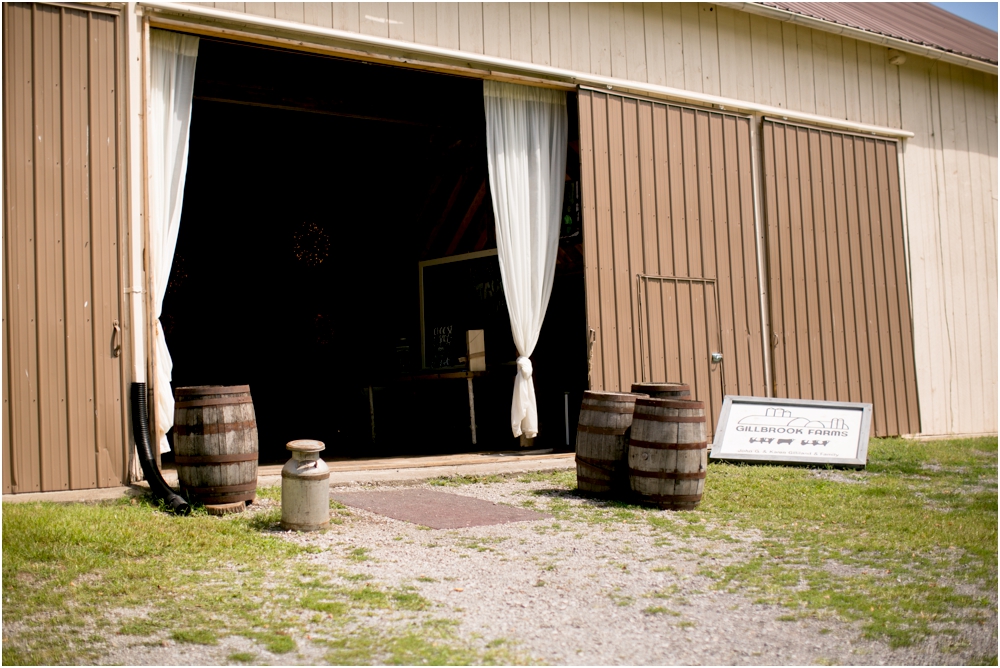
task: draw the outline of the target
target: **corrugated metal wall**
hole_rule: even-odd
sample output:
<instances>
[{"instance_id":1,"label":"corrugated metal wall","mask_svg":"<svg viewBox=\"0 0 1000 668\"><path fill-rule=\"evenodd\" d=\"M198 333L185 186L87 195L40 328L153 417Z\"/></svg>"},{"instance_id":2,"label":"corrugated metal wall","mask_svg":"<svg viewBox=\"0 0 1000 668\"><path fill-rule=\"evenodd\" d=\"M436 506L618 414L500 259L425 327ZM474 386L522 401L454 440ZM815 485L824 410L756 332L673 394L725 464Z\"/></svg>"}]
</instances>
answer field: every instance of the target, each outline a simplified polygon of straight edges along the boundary
<instances>
[{"instance_id":1,"label":"corrugated metal wall","mask_svg":"<svg viewBox=\"0 0 1000 668\"><path fill-rule=\"evenodd\" d=\"M997 433L998 424L998 279L997 256L998 177L998 114L997 77L913 56L899 72L904 126L916 134L904 146L906 217L913 305L915 362L917 366L921 431L926 434Z\"/></svg>"},{"instance_id":2,"label":"corrugated metal wall","mask_svg":"<svg viewBox=\"0 0 1000 668\"><path fill-rule=\"evenodd\" d=\"M873 403L874 433L879 436L918 433L919 425L897 156L897 142L769 121L763 123L764 184L768 237L768 251L775 396Z\"/></svg>"},{"instance_id":3,"label":"corrugated metal wall","mask_svg":"<svg viewBox=\"0 0 1000 668\"><path fill-rule=\"evenodd\" d=\"M639 379L691 382L696 398L711 403L713 425L721 405L721 394L765 395L765 380L753 209L751 118L593 91L579 92L583 216L588 325L596 332L592 361L592 389L626 390ZM670 278L711 279L718 302L718 322L712 325L711 298L690 282L662 280ZM713 366L707 357L718 340L709 334L719 331L724 362ZM641 328L638 290L645 293Z\"/></svg>"},{"instance_id":4,"label":"corrugated metal wall","mask_svg":"<svg viewBox=\"0 0 1000 668\"><path fill-rule=\"evenodd\" d=\"M3 4L4 262L3 493L81 489L121 484L126 472L121 360L113 348L122 343L113 326L121 323L119 252L119 205L118 16L46 5Z\"/></svg>"}]
</instances>

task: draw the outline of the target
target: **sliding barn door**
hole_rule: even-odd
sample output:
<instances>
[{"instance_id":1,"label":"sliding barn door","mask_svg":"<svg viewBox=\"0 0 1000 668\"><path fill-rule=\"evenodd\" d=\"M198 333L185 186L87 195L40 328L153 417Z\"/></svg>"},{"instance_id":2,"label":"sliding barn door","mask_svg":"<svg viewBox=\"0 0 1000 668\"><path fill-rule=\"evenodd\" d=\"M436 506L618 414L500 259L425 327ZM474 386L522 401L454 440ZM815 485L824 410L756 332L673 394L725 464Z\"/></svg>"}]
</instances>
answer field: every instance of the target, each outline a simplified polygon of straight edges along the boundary
<instances>
[{"instance_id":1,"label":"sliding barn door","mask_svg":"<svg viewBox=\"0 0 1000 668\"><path fill-rule=\"evenodd\" d=\"M48 4L3 4L3 156L4 178L3 246L4 257L3 346L3 493L83 489L120 485L125 479L126 446L122 382L122 331L119 238L119 88L118 15Z\"/></svg>"},{"instance_id":2,"label":"sliding barn door","mask_svg":"<svg viewBox=\"0 0 1000 668\"><path fill-rule=\"evenodd\" d=\"M765 380L753 206L751 147L751 118L585 89L579 92L580 138L585 277L588 326L593 333L590 386L595 390L628 391L635 381L679 381L691 384L694 396L705 403L713 427L725 394L765 396ZM712 363L712 353L722 354L722 362Z\"/></svg>"},{"instance_id":3,"label":"sliding barn door","mask_svg":"<svg viewBox=\"0 0 1000 668\"><path fill-rule=\"evenodd\" d=\"M896 142L765 120L762 135L763 148L775 396L782 397L873 403L874 434L879 436L919 433L919 423L903 235Z\"/></svg>"}]
</instances>

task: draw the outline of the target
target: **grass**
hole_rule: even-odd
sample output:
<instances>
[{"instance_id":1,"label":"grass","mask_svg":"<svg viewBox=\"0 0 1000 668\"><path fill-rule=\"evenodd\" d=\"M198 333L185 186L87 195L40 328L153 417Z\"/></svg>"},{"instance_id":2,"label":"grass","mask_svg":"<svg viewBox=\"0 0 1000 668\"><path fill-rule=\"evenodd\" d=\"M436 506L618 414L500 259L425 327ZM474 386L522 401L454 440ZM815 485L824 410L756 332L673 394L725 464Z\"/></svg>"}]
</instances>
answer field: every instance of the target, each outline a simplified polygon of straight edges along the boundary
<instances>
[{"instance_id":1,"label":"grass","mask_svg":"<svg viewBox=\"0 0 1000 668\"><path fill-rule=\"evenodd\" d=\"M428 484L435 486L459 486L475 484L486 484L504 482L507 478L501 475L489 474L491 475L464 475L444 476L428 480Z\"/></svg>"},{"instance_id":2,"label":"grass","mask_svg":"<svg viewBox=\"0 0 1000 668\"><path fill-rule=\"evenodd\" d=\"M696 511L676 513L657 511L623 501L578 500L571 472L526 475L521 480L551 482L551 488L537 490L523 505L552 513L561 521L655 532L657 544L676 553L689 538L708 539L721 563L700 571L722 589L747 595L756 601L784 606L795 612L785 616L797 619L830 610L846 620L860 622L867 637L887 640L892 647L908 645L933 634L953 632L956 624L984 622L992 606L986 594L997 589L997 441L996 437L925 442L899 439L872 439L867 469L860 472L796 467L710 463L704 500Z\"/></svg>"},{"instance_id":3,"label":"grass","mask_svg":"<svg viewBox=\"0 0 1000 668\"><path fill-rule=\"evenodd\" d=\"M989 595L997 590L997 438L932 441L872 440L866 471L710 463L705 499L697 511L672 513L631 503L581 498L572 471L521 474L517 481L533 484L523 505L553 514L555 522L537 528L569 538L603 541L622 530L649 534L662 552L648 564L611 545L601 568L623 576L648 570L679 575L669 563L678 559L702 562L701 573L717 588L781 607L779 620L836 618L857 623L865 635L901 647L938 634L944 644L965 625L987 622L996 608ZM134 499L100 504L5 504L3 508L3 664L94 664L110 648L105 638L116 633L135 643L212 646L230 635L251 639L254 651L228 655L235 664L269 661L261 652L293 657L309 648L333 663L506 663L521 660L503 645L478 647L458 636L454 622L429 620L435 607L412 586L387 587L367 573L319 570L307 560L319 547L291 543L273 532L281 516L278 507L226 518L209 517L202 508L189 517L172 517L145 500ZM378 569L377 555L346 540L331 548L345 569ZM674 584L643 596L646 615L677 616L668 608L686 605ZM440 539L470 553L500 553L502 539L454 534ZM557 565L553 555L532 554L541 575ZM446 478L448 485L497 482L486 477ZM280 487L259 489L261 499L276 500ZM610 600L629 607L638 602L612 592ZM996 664L996 655L971 658L972 663ZM419 576L414 584L434 582L434 578ZM350 513L334 502L334 512Z\"/></svg>"},{"instance_id":4,"label":"grass","mask_svg":"<svg viewBox=\"0 0 1000 668\"><path fill-rule=\"evenodd\" d=\"M364 574L329 574L314 569L303 559L317 548L298 546L268 532L277 520L273 510L224 518L209 517L203 510L184 518L164 513L146 499L95 504L5 504L3 511L3 609L5 634L3 665L93 664L110 648L106 638L115 633L139 644L162 643L215 645L225 636L243 636L274 655L294 653L307 636L322 637L361 656L382 657L395 662L431 663L447 660L478 663L500 655L497 650L481 651L443 631L426 643L413 628L390 625L375 632L364 627L367 611L382 610L403 621L430 609L430 603L411 587L383 588ZM365 561L371 558L365 548L347 548L346 560ZM230 662L253 663L261 660L256 652L229 655ZM362 647L368 639L375 644L371 649Z\"/></svg>"}]
</instances>

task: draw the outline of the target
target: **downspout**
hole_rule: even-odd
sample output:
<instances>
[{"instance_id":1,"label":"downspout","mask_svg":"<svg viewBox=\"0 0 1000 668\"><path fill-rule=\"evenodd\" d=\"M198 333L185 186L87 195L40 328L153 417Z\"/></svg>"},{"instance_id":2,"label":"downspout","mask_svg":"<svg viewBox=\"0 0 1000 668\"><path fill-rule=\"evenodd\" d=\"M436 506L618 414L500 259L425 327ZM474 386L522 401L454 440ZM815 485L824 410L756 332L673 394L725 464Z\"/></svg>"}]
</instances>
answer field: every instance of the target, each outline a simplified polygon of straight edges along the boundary
<instances>
[{"instance_id":1,"label":"downspout","mask_svg":"<svg viewBox=\"0 0 1000 668\"><path fill-rule=\"evenodd\" d=\"M133 382L131 386L131 399L133 434L140 464L151 491L156 498L163 500L169 510L177 514L188 515L191 510L190 505L180 496L171 490L164 480L156 464L151 445L147 404L147 391L145 382Z\"/></svg>"}]
</instances>

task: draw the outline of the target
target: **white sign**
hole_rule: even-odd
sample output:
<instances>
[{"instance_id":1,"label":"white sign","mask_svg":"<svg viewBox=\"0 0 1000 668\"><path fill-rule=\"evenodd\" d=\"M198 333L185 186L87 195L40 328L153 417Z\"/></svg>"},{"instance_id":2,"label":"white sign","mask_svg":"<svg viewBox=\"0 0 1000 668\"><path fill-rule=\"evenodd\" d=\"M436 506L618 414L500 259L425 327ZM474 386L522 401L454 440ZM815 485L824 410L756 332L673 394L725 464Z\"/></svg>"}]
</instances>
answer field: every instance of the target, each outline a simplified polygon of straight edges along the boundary
<instances>
[{"instance_id":1,"label":"white sign","mask_svg":"<svg viewBox=\"0 0 1000 668\"><path fill-rule=\"evenodd\" d=\"M725 396L710 458L729 460L828 464L862 468L866 463L872 404L732 396Z\"/></svg>"}]
</instances>

